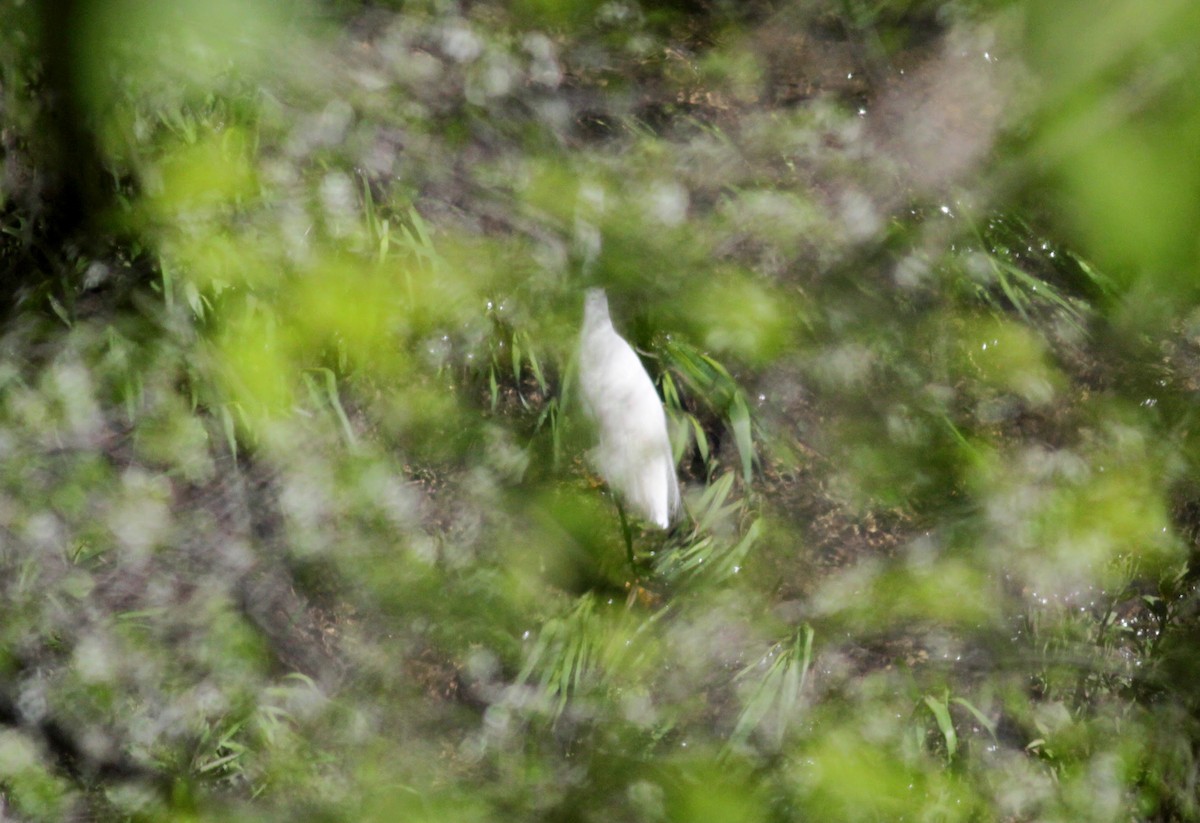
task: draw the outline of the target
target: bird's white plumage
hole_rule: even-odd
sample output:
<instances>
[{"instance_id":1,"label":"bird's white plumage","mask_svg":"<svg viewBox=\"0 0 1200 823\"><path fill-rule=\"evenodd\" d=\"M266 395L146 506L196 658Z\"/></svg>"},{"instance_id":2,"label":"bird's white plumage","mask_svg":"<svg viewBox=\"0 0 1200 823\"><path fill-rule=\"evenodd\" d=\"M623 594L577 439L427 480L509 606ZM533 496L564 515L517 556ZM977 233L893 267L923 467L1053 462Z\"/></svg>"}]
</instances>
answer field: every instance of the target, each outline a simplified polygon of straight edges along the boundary
<instances>
[{"instance_id":1,"label":"bird's white plumage","mask_svg":"<svg viewBox=\"0 0 1200 823\"><path fill-rule=\"evenodd\" d=\"M578 359L579 384L585 408L598 427L598 444L594 454L597 469L609 485L638 516L666 529L680 508L680 495L663 406L650 378L632 347L617 333L612 324L604 290L589 289L586 296Z\"/></svg>"}]
</instances>

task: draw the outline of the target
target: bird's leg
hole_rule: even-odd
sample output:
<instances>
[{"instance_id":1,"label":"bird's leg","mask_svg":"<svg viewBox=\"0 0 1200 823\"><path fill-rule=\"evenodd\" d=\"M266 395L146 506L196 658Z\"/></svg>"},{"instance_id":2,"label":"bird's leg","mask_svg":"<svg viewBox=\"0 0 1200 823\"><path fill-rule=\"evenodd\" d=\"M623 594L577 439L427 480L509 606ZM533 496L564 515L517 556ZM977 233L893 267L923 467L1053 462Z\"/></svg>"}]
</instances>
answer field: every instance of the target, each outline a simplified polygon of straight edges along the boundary
<instances>
[{"instance_id":1,"label":"bird's leg","mask_svg":"<svg viewBox=\"0 0 1200 823\"><path fill-rule=\"evenodd\" d=\"M634 555L632 541L632 531L623 508L619 499L614 495L616 505L621 525L622 533L627 552L627 557L630 567L631 572L636 576L637 572Z\"/></svg>"}]
</instances>

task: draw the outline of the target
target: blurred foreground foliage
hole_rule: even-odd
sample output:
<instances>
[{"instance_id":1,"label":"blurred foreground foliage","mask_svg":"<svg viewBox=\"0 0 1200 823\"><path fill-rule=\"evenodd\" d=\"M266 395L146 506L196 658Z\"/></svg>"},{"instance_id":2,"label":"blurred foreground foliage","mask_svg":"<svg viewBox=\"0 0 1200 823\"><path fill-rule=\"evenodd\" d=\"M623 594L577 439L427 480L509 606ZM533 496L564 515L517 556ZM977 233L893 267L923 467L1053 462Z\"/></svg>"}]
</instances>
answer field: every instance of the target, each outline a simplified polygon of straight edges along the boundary
<instances>
[{"instance_id":1,"label":"blurred foreground foliage","mask_svg":"<svg viewBox=\"0 0 1200 823\"><path fill-rule=\"evenodd\" d=\"M1195 418L1200 363L1197 12L1190 2L969 2L407 2L402 4L44 0L0 8L0 347L0 814L26 820L1187 820L1199 818L1196 548L1200 527ZM613 505L588 467L572 362L583 287L606 286L619 327L641 350L666 402L690 516L668 535L634 529L628 549Z\"/></svg>"}]
</instances>

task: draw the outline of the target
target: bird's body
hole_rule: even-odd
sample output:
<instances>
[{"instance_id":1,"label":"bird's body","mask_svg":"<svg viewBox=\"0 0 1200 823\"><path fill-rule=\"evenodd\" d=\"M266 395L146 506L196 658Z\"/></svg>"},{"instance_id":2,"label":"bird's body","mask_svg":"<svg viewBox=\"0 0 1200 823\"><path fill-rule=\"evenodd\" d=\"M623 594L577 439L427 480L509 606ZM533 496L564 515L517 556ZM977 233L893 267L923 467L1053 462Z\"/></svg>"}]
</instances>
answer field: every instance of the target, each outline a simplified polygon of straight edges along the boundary
<instances>
[{"instance_id":1,"label":"bird's body","mask_svg":"<svg viewBox=\"0 0 1200 823\"><path fill-rule=\"evenodd\" d=\"M632 347L617 333L612 324L605 293L598 288L587 291L579 354L579 383L584 404L598 431L598 444L594 454L597 469L608 484L636 515L665 529L680 509L680 495L663 406L650 378Z\"/></svg>"}]
</instances>

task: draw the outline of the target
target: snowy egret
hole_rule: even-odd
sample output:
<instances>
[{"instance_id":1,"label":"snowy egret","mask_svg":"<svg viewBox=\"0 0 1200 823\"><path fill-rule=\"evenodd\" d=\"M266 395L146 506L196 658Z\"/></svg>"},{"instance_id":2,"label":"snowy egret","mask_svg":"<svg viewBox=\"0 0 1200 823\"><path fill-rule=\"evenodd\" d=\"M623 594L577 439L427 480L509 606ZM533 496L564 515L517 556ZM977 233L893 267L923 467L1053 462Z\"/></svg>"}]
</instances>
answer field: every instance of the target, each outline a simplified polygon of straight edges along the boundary
<instances>
[{"instance_id":1,"label":"snowy egret","mask_svg":"<svg viewBox=\"0 0 1200 823\"><path fill-rule=\"evenodd\" d=\"M584 318L580 337L578 376L585 408L598 429L598 444L593 454L596 467L607 483L632 511L640 517L665 529L680 509L680 495L664 409L652 381L632 347L616 332L611 321L606 294L602 289L590 289L586 292Z\"/></svg>"}]
</instances>

